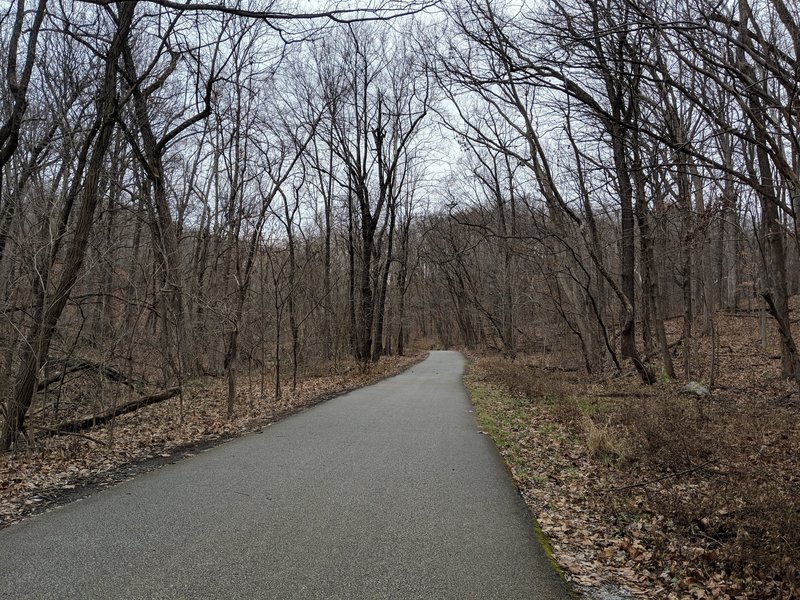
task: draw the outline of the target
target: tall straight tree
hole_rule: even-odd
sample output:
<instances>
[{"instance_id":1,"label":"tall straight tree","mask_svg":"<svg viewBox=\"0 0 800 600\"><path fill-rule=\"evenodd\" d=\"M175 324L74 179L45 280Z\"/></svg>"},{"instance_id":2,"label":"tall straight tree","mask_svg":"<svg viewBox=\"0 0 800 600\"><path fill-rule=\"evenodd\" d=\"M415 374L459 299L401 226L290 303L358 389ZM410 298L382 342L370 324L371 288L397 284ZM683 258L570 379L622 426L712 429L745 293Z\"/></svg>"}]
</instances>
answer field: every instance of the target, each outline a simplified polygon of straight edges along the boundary
<instances>
[{"instance_id":1,"label":"tall straight tree","mask_svg":"<svg viewBox=\"0 0 800 600\"><path fill-rule=\"evenodd\" d=\"M355 324L353 353L363 365L378 358L383 349L382 340L375 340L381 334L385 298L381 292L380 261L391 261L396 205L404 184L404 167L429 106L430 88L427 78L416 76L410 47L397 38L388 36L386 32L363 25L350 25L347 36L341 43L342 60L347 64L347 75L333 122L333 150L345 171L338 184L346 190L353 256L350 275L352 288L359 293L351 309ZM382 255L383 235L387 235L388 255Z\"/></svg>"}]
</instances>

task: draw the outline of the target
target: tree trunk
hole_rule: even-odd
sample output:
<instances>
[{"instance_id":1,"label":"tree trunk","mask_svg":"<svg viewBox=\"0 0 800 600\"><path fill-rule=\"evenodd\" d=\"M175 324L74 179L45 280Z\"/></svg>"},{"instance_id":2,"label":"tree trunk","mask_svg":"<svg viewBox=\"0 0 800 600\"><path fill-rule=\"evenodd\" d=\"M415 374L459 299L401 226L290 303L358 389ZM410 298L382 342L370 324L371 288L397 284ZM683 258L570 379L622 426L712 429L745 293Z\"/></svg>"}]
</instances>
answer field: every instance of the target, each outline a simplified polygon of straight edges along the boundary
<instances>
[{"instance_id":1,"label":"tree trunk","mask_svg":"<svg viewBox=\"0 0 800 600\"><path fill-rule=\"evenodd\" d=\"M396 220L396 200L391 198L388 208L387 216L389 219L389 225L387 243L387 253L385 262L382 270L377 307L375 334L372 351L372 361L376 362L385 352L383 341L384 333L384 326L386 303L390 270L393 262L395 228Z\"/></svg>"},{"instance_id":2,"label":"tree trunk","mask_svg":"<svg viewBox=\"0 0 800 600\"><path fill-rule=\"evenodd\" d=\"M634 171L636 183L636 201L635 210L640 236L640 245L642 260L642 288L644 299L651 311L657 341L662 357L664 371L670 379L676 378L671 353L669 349L664 325L663 308L660 301L655 274L655 262L652 237L645 196L645 181L642 162L637 156Z\"/></svg>"},{"instance_id":3,"label":"tree trunk","mask_svg":"<svg viewBox=\"0 0 800 600\"><path fill-rule=\"evenodd\" d=\"M621 356L632 360L637 371L645 383L653 383L653 375L639 358L636 342L635 320L636 316L635 287L635 240L633 202L633 194L626 156L627 152L624 142L624 134L623 127L617 123L612 123L609 128L612 137L613 155L620 197L621 213L621 229L622 237L620 249L621 277L621 290L625 297L624 314L621 336Z\"/></svg>"},{"instance_id":4,"label":"tree trunk","mask_svg":"<svg viewBox=\"0 0 800 600\"><path fill-rule=\"evenodd\" d=\"M100 125L82 188L82 202L71 244L67 251L58 285L55 293L41 320L35 321L31 326L20 353L20 363L15 380L14 393L9 403L0 441L0 451L8 451L24 428L24 421L33 399L39 368L47 354L60 316L68 300L83 263L95 212L100 197L99 190L104 160L111 143L114 126L113 116L116 109L116 67L130 30L134 11L137 3L132 1L120 5L115 34L106 56L105 70L101 88L97 96L96 105Z\"/></svg>"}]
</instances>

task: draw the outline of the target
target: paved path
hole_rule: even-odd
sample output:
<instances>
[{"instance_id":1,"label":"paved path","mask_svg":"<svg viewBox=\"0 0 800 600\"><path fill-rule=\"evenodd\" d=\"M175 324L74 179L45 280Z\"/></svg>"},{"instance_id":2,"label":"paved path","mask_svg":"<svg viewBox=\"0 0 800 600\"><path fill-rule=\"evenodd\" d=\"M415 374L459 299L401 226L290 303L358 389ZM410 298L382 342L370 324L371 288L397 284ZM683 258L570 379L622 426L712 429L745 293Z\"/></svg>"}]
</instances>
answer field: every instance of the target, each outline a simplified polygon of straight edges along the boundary
<instances>
[{"instance_id":1,"label":"paved path","mask_svg":"<svg viewBox=\"0 0 800 600\"><path fill-rule=\"evenodd\" d=\"M488 437L478 434L462 382L463 358L456 352L434 352L427 360L399 376L330 401L267 428L264 433L247 436L0 531L0 598L216 598L503 599L564 599L569 597L537 544L528 513Z\"/></svg>"}]
</instances>

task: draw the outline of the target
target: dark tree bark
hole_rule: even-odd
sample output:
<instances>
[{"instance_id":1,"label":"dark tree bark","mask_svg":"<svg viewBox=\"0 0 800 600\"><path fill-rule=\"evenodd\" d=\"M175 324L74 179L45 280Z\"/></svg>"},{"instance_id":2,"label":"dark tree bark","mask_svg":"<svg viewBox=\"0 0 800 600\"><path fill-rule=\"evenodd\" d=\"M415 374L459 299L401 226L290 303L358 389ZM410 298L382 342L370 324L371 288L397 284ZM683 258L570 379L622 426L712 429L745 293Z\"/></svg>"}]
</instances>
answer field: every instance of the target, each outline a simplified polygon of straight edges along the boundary
<instances>
[{"instance_id":1,"label":"dark tree bark","mask_svg":"<svg viewBox=\"0 0 800 600\"><path fill-rule=\"evenodd\" d=\"M81 189L81 207L76 219L75 230L64 260L59 281L51 301L40 317L35 319L27 333L25 342L21 345L19 367L15 377L14 392L8 403L6 418L0 438L0 451L7 451L16 441L18 436L24 429L24 423L37 383L39 367L46 357L61 314L68 300L83 263L95 212L100 196L99 191L105 157L112 140L117 99L117 66L130 32L133 16L137 3L133 1L122 4L119 8L115 33L106 54L104 75L96 98L98 129Z\"/></svg>"}]
</instances>

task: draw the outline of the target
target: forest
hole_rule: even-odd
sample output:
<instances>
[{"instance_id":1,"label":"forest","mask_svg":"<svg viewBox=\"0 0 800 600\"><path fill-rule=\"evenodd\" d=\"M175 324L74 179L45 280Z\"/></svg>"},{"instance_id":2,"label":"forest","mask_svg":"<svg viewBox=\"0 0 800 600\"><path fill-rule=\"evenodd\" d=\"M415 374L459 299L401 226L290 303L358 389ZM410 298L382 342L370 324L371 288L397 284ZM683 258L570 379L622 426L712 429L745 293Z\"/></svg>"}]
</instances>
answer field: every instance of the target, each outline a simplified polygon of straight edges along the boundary
<instances>
[{"instance_id":1,"label":"forest","mask_svg":"<svg viewBox=\"0 0 800 600\"><path fill-rule=\"evenodd\" d=\"M686 522L716 541L707 552L738 543L740 553L711 561L734 579L768 580L773 587L736 588L729 597L793 597L800 588L800 485L797 387L800 381L795 295L800 291L800 6L796 0L443 0L309 8L274 2L185 3L177 0L18 0L0 3L0 454L18 468L26 455L64 438L84 453L107 454L135 428L112 423L142 407L175 402L179 429L202 394L215 395L214 418L228 422L264 403L280 403L317 376L362 377L432 348L459 348L479 362L478 372L514 388L527 385L519 370L540 373L521 394L564 400L604 385L597 396L643 398L650 414L694 424L697 443L670 464L647 464L648 474L703 476L708 490L722 477L702 470L740 450L714 445L735 417L737 432L754 431L759 460L775 447L783 457L765 495L782 500L764 539L742 543L743 519L716 534L691 515ZM663 431L663 424L621 424L605 412L576 420L581 436L600 431ZM741 491L708 509L723 519ZM629 453L601 448L606 461L631 461ZM753 417L751 402L779 396ZM764 550L764 558L742 559L754 546ZM542 377L561 392L541 388Z\"/></svg>"}]
</instances>

